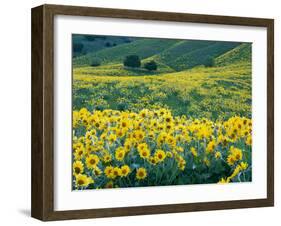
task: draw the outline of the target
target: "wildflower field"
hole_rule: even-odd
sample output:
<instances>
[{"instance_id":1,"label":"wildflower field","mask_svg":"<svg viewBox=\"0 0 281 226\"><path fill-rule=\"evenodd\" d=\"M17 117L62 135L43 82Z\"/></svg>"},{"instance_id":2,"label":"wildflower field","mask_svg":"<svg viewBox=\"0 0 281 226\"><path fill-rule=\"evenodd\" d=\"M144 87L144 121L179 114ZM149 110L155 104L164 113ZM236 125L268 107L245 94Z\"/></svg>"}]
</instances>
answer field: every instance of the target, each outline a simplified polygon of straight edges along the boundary
<instances>
[{"instance_id":1,"label":"wildflower field","mask_svg":"<svg viewBox=\"0 0 281 226\"><path fill-rule=\"evenodd\" d=\"M80 35L74 41L86 40L87 53L78 52L73 59L73 144L72 152L73 189L93 189L126 187L196 184L241 182L250 182L252 178L251 159L252 155L251 84L251 57L250 44L238 43L225 43L205 41L184 42L176 40L148 39L126 39L110 37L102 37L86 38ZM140 54L141 67L125 67L121 60L129 53ZM157 65L157 69L147 70L142 65L153 60ZM92 59L99 60L94 66L90 64ZM211 55L213 64L208 63ZM105 47L101 48L102 43Z\"/></svg>"}]
</instances>

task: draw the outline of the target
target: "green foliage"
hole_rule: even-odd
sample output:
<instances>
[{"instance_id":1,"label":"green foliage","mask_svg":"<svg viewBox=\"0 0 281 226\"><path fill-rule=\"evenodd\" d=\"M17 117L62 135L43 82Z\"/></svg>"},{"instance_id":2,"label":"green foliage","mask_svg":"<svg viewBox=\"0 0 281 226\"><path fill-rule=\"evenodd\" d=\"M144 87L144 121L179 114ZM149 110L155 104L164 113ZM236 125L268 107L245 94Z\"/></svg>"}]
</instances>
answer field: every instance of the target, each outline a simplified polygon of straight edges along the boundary
<instances>
[{"instance_id":1,"label":"green foliage","mask_svg":"<svg viewBox=\"0 0 281 226\"><path fill-rule=\"evenodd\" d=\"M103 44L105 47L99 50L90 52L74 59L73 64L76 66L83 66L90 65L92 58L100 58L103 64L115 64L122 63L124 58L128 55L138 55L143 60L152 60L159 64L163 64L172 69L178 71L189 69L195 66L201 65L210 66L214 65L214 59L241 44L236 42L227 42L187 40L140 38L136 38L132 40L129 39L123 39L124 44L114 46L112 43L117 43L114 38L109 36L110 40L107 39ZM117 42L118 40L121 37L116 37ZM129 40L129 43L126 42Z\"/></svg>"},{"instance_id":2,"label":"green foliage","mask_svg":"<svg viewBox=\"0 0 281 226\"><path fill-rule=\"evenodd\" d=\"M101 64L100 66L96 67L86 66L88 67L76 67L73 69L75 74L81 74L97 76L123 76L121 77L128 76L135 76L156 75L160 75L164 73L169 73L174 72L174 70L165 65L159 63L156 71L148 71L148 70L141 67L137 68L126 67L125 68L123 64L109 64L105 65Z\"/></svg>"},{"instance_id":3,"label":"green foliage","mask_svg":"<svg viewBox=\"0 0 281 226\"><path fill-rule=\"evenodd\" d=\"M83 44L81 43L74 43L73 46L73 50L75 53L80 52L81 52L83 48Z\"/></svg>"},{"instance_id":4,"label":"green foliage","mask_svg":"<svg viewBox=\"0 0 281 226\"><path fill-rule=\"evenodd\" d=\"M105 45L105 47L111 47L113 45L109 42L106 42Z\"/></svg>"},{"instance_id":5,"label":"green foliage","mask_svg":"<svg viewBox=\"0 0 281 226\"><path fill-rule=\"evenodd\" d=\"M155 55L161 52L170 46L179 41L175 40L160 39L156 39L140 38L142 39L137 39L129 43L127 43L113 47L108 48L104 48L96 52L92 52L80 57L78 57L73 60L73 64L76 66L88 66L92 58L100 58L104 64L122 63L124 59L127 55L138 55L142 59L144 59Z\"/></svg>"},{"instance_id":6,"label":"green foliage","mask_svg":"<svg viewBox=\"0 0 281 226\"><path fill-rule=\"evenodd\" d=\"M101 63L99 59L93 59L91 65L92 67L96 67L101 65Z\"/></svg>"},{"instance_id":7,"label":"green foliage","mask_svg":"<svg viewBox=\"0 0 281 226\"><path fill-rule=\"evenodd\" d=\"M209 57L206 58L204 64L204 66L209 67L215 66L214 65L214 58L209 56Z\"/></svg>"},{"instance_id":8,"label":"green foliage","mask_svg":"<svg viewBox=\"0 0 281 226\"><path fill-rule=\"evenodd\" d=\"M157 66L156 62L152 60L153 61L150 61L144 64L144 68L150 71L154 71L157 70Z\"/></svg>"},{"instance_id":9,"label":"green foliage","mask_svg":"<svg viewBox=\"0 0 281 226\"><path fill-rule=\"evenodd\" d=\"M210 65L210 61L214 58L215 58L239 45L241 43L227 42L212 42L212 43L208 45L201 48L196 49L173 60L170 64L174 65L173 68L180 71L185 69L189 69L199 65Z\"/></svg>"},{"instance_id":10,"label":"green foliage","mask_svg":"<svg viewBox=\"0 0 281 226\"><path fill-rule=\"evenodd\" d=\"M219 66L223 66L231 64L236 64L240 63L251 62L252 58L252 44L250 43L244 43L242 44L228 52L220 56L215 59L215 65Z\"/></svg>"},{"instance_id":11,"label":"green foliage","mask_svg":"<svg viewBox=\"0 0 281 226\"><path fill-rule=\"evenodd\" d=\"M247 146L249 141L244 130L241 126L243 121L239 122L235 116L240 116L242 120L252 117L252 79L251 44L247 43L208 41L160 39L101 36L88 37L73 35L73 44L82 42L84 46L81 53L73 56L73 123L75 130L74 135L84 138L88 131L93 131L89 125L95 127L97 137L106 136L105 141L108 142L107 136L117 133L119 137L116 141L116 145L123 147L127 135L118 133L121 127L118 123L124 119L128 120L126 133L132 134L132 128L138 130L145 125L145 140L149 146L149 150L154 154L160 131L167 131L171 134L177 136L182 132L184 139L190 139L185 143L177 142L183 149L185 166L180 170L175 170L180 165L171 158L166 164L150 167L135 153L124 158L124 163L130 166L132 171L127 178L120 177L113 182L120 187L131 186L127 181L135 181L136 170L143 163L149 175L146 180L137 182L132 186L216 183L220 180L231 177L231 182L251 181L251 167L234 176L230 176L235 172L237 166L229 164L228 160L231 144L243 151L243 160L251 166L251 148ZM229 145L218 142L215 150L222 154L218 157L206 153L210 142L217 141L221 138L219 133L226 134L231 137ZM95 178L95 183L88 188L106 187L108 179L103 176ZM211 132L209 143L205 138L191 137L195 134L206 134L210 128ZM241 134L242 139L232 140L236 133L232 128L239 128L240 124ZM115 153L117 146L110 147L112 143L104 146L116 159ZM188 126L190 133L186 133L186 122L195 122L193 127ZM166 115L173 115L174 123L167 123ZM227 119L236 125L222 127ZM151 130L152 123L148 119L161 124ZM93 169L89 171L85 170L86 177L94 173ZM164 108L168 113L164 113L165 119L159 117ZM171 151L165 144L160 147L165 151ZM196 147L197 153L191 153L191 147ZM120 166L118 161L113 160L114 166ZM100 122L94 123L96 115ZM137 151L135 144L131 150ZM115 109L121 112L110 112ZM172 130L167 126L175 126ZM200 122L204 123L203 127Z\"/></svg>"},{"instance_id":12,"label":"green foliage","mask_svg":"<svg viewBox=\"0 0 281 226\"><path fill-rule=\"evenodd\" d=\"M88 54L89 53L95 53L98 51L103 50L101 49L112 48L106 46L106 42L110 43L112 47L120 45L130 42L135 39L134 38L126 37L108 36L94 35L87 35L74 34L72 37L73 44L77 44L78 43L83 44L83 51L79 52L79 54L75 54L74 56L76 57ZM91 61L90 59L88 66L90 65Z\"/></svg>"},{"instance_id":13,"label":"green foliage","mask_svg":"<svg viewBox=\"0 0 281 226\"><path fill-rule=\"evenodd\" d=\"M128 55L130 56L126 56L123 62L124 66L129 67L131 67L136 68L141 66L141 62L138 56L136 55Z\"/></svg>"},{"instance_id":14,"label":"green foliage","mask_svg":"<svg viewBox=\"0 0 281 226\"><path fill-rule=\"evenodd\" d=\"M90 41L95 41L96 40L96 36L90 35L84 35L85 40Z\"/></svg>"},{"instance_id":15,"label":"green foliage","mask_svg":"<svg viewBox=\"0 0 281 226\"><path fill-rule=\"evenodd\" d=\"M152 109L162 107L171 109L174 115L183 115L195 117L204 117L212 119L227 118L236 115L251 118L251 44L247 43L207 41L142 38L114 37L107 36L106 40L99 38L95 38L94 43L99 41L117 43L116 46L101 49L73 59L74 67L74 109L85 107L110 109L139 111L144 108ZM88 90L87 95L79 92L80 88ZM98 61L102 65L92 67L94 61ZM140 59L145 67L140 67ZM122 40L122 44L118 43L118 38ZM154 70L156 64L157 70Z\"/></svg>"},{"instance_id":16,"label":"green foliage","mask_svg":"<svg viewBox=\"0 0 281 226\"><path fill-rule=\"evenodd\" d=\"M155 56L155 60L162 62L172 67L177 70L179 70L178 65L178 61L176 64L176 60L179 59L185 55L197 50L204 48L214 43L215 42L209 41L205 41L187 40L180 40L172 46L168 48L164 51L159 54L160 55Z\"/></svg>"},{"instance_id":17,"label":"green foliage","mask_svg":"<svg viewBox=\"0 0 281 226\"><path fill-rule=\"evenodd\" d=\"M74 89L73 96L74 100L73 109L80 109L83 107L96 109L96 106L104 105L104 108L119 110L125 110L138 111L144 108L155 109L161 107L170 108L174 115L184 115L199 118L205 117L215 120L221 118L227 119L232 116L237 115L251 118L251 64L240 64L222 67L195 68L191 70L161 74L154 76L145 76L149 71L145 70L143 76L140 76L140 69L136 70L135 77L131 75L132 71L123 70L116 69L116 71L127 73L130 75L104 76L104 71L98 72L100 67L92 68L83 68L74 70ZM108 71L113 71L109 67Z\"/></svg>"}]
</instances>

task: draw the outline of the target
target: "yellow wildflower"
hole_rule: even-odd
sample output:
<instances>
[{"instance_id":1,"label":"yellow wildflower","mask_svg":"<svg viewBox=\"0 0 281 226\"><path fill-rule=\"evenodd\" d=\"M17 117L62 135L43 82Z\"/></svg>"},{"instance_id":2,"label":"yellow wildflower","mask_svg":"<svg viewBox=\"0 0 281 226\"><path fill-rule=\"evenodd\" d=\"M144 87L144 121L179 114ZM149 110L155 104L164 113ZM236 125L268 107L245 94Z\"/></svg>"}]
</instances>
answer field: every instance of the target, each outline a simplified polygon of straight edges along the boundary
<instances>
[{"instance_id":1,"label":"yellow wildflower","mask_svg":"<svg viewBox=\"0 0 281 226\"><path fill-rule=\"evenodd\" d=\"M197 150L193 147L192 146L190 150L193 156L196 157L198 156Z\"/></svg>"},{"instance_id":2,"label":"yellow wildflower","mask_svg":"<svg viewBox=\"0 0 281 226\"><path fill-rule=\"evenodd\" d=\"M166 154L163 150L159 149L157 151L156 149L155 156L156 160L157 158L157 162L161 162L164 161L165 157L166 159Z\"/></svg>"},{"instance_id":3,"label":"yellow wildflower","mask_svg":"<svg viewBox=\"0 0 281 226\"><path fill-rule=\"evenodd\" d=\"M125 156L125 151L123 147L118 147L115 152L115 158L119 161L123 161L123 160Z\"/></svg>"},{"instance_id":4,"label":"yellow wildflower","mask_svg":"<svg viewBox=\"0 0 281 226\"><path fill-rule=\"evenodd\" d=\"M212 153L214 151L216 144L217 143L213 140L209 142L206 148L206 152L208 153Z\"/></svg>"},{"instance_id":5,"label":"yellow wildflower","mask_svg":"<svg viewBox=\"0 0 281 226\"><path fill-rule=\"evenodd\" d=\"M90 155L86 158L86 162L87 168L92 169L99 163L99 157L96 155Z\"/></svg>"},{"instance_id":6,"label":"yellow wildflower","mask_svg":"<svg viewBox=\"0 0 281 226\"><path fill-rule=\"evenodd\" d=\"M215 154L215 158L217 159L221 158L221 152L217 151Z\"/></svg>"},{"instance_id":7,"label":"yellow wildflower","mask_svg":"<svg viewBox=\"0 0 281 226\"><path fill-rule=\"evenodd\" d=\"M84 166L82 162L80 161L75 161L73 164L73 174L75 175L82 174L84 170Z\"/></svg>"},{"instance_id":8,"label":"yellow wildflower","mask_svg":"<svg viewBox=\"0 0 281 226\"><path fill-rule=\"evenodd\" d=\"M121 168L121 177L126 177L131 171L130 167L127 165L123 165Z\"/></svg>"},{"instance_id":9,"label":"yellow wildflower","mask_svg":"<svg viewBox=\"0 0 281 226\"><path fill-rule=\"evenodd\" d=\"M147 176L147 172L145 168L141 167L142 168L138 168L136 174L136 178L139 180L144 180Z\"/></svg>"},{"instance_id":10,"label":"yellow wildflower","mask_svg":"<svg viewBox=\"0 0 281 226\"><path fill-rule=\"evenodd\" d=\"M91 178L83 174L78 174L76 177L76 186L79 187L85 188L90 184L94 183L94 180Z\"/></svg>"}]
</instances>

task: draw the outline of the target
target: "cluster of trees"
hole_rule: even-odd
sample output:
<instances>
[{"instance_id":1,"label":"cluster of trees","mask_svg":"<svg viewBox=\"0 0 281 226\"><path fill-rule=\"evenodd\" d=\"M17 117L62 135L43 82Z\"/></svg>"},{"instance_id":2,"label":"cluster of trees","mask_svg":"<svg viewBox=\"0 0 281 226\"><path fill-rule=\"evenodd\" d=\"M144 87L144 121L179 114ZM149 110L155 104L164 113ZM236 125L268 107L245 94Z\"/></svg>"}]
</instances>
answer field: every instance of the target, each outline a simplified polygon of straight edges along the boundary
<instances>
[{"instance_id":1,"label":"cluster of trees","mask_svg":"<svg viewBox=\"0 0 281 226\"><path fill-rule=\"evenodd\" d=\"M101 65L101 61L98 59L93 59L91 63L92 68L93 67L96 67Z\"/></svg>"},{"instance_id":2,"label":"cluster of trees","mask_svg":"<svg viewBox=\"0 0 281 226\"><path fill-rule=\"evenodd\" d=\"M126 56L123 62L123 65L127 67L137 68L141 67L141 61L139 57L140 56L134 55L128 55L130 56ZM151 60L152 61L147 62L144 64L144 68L150 71L158 70L157 69L157 63L155 61Z\"/></svg>"},{"instance_id":3,"label":"cluster of trees","mask_svg":"<svg viewBox=\"0 0 281 226\"><path fill-rule=\"evenodd\" d=\"M105 45L105 47L113 47L117 45L116 43L106 42Z\"/></svg>"}]
</instances>

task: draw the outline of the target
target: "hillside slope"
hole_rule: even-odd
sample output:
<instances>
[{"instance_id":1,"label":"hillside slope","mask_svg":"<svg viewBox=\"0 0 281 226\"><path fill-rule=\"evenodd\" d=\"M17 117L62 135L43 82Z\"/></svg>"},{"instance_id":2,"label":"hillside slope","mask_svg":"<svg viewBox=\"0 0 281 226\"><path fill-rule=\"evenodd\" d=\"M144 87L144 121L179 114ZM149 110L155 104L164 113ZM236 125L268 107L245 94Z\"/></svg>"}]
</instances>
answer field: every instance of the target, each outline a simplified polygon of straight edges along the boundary
<instances>
[{"instance_id":1,"label":"hillside slope","mask_svg":"<svg viewBox=\"0 0 281 226\"><path fill-rule=\"evenodd\" d=\"M220 56L215 59L215 65L219 66L223 66L232 64L243 63L251 63L252 57L252 44L250 43L244 43Z\"/></svg>"},{"instance_id":2,"label":"hillside slope","mask_svg":"<svg viewBox=\"0 0 281 226\"><path fill-rule=\"evenodd\" d=\"M182 70L189 69L196 66L201 65L209 66L213 66L215 58L240 45L242 43L232 42L212 42L211 44L206 46L202 48L198 48L179 57L170 63L173 64L175 69L179 71Z\"/></svg>"},{"instance_id":3,"label":"hillside slope","mask_svg":"<svg viewBox=\"0 0 281 226\"><path fill-rule=\"evenodd\" d=\"M135 40L133 39L135 38L127 37L110 36L94 35L86 35L74 34L72 35L73 47L73 56L75 57L85 55L91 52L95 52L122 44L129 43Z\"/></svg>"},{"instance_id":4,"label":"hillside slope","mask_svg":"<svg viewBox=\"0 0 281 226\"><path fill-rule=\"evenodd\" d=\"M142 59L161 53L163 51L179 41L177 40L160 39L156 39L142 38L127 44L124 44L109 48L101 50L97 52L93 52L80 57L78 57L73 60L73 64L81 66L86 65L90 65L93 59L99 59L103 64L110 63L121 63L125 57L132 54L137 55Z\"/></svg>"},{"instance_id":5,"label":"hillside slope","mask_svg":"<svg viewBox=\"0 0 281 226\"><path fill-rule=\"evenodd\" d=\"M166 49L162 52L158 54L153 57L155 61L161 62L168 65L175 67L177 67L175 64L176 59L177 59L183 56L184 55L196 50L212 45L214 43L211 41L205 41L187 40L183 40L181 41L180 41L169 48Z\"/></svg>"},{"instance_id":6,"label":"hillside slope","mask_svg":"<svg viewBox=\"0 0 281 226\"><path fill-rule=\"evenodd\" d=\"M166 65L174 70L179 71L192 68L199 65L212 66L216 58L242 44L237 42L223 42L213 41L191 40L160 39L150 38L136 38L129 43L122 43L112 47L107 48L97 49L87 54L73 59L74 66L89 66L94 60L98 60L102 65L111 64L117 64L122 63L125 57L129 55L138 55L144 62L148 60L155 60L159 64Z\"/></svg>"},{"instance_id":7,"label":"hillside slope","mask_svg":"<svg viewBox=\"0 0 281 226\"><path fill-rule=\"evenodd\" d=\"M188 117L204 117L215 120L222 118L226 119L235 115L251 117L251 65L233 65L222 67L207 67L195 68L187 71L175 72L151 76L132 76L118 76L104 76L98 73L88 74L81 70L74 70L73 97L73 109L80 109L85 107L91 110L96 109L100 110L107 109L124 110L122 111L131 110L137 112L144 108L151 109L156 109L160 107L171 109L174 115L185 115Z\"/></svg>"}]
</instances>

